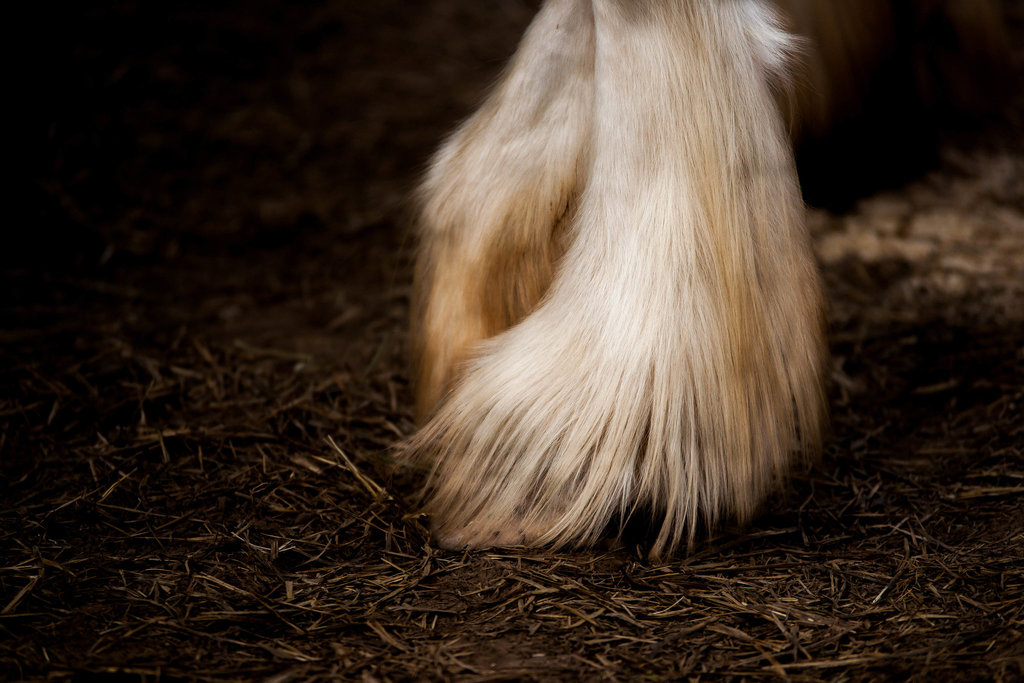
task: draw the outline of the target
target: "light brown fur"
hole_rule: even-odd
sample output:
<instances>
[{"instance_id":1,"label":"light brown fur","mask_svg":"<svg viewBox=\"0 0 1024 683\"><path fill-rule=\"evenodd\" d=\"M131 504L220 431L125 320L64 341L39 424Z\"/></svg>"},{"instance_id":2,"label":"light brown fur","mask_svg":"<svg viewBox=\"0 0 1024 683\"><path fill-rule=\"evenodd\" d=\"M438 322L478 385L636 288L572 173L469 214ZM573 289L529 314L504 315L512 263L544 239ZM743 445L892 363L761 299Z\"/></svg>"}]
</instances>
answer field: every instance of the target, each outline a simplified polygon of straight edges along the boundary
<instances>
[{"instance_id":1,"label":"light brown fur","mask_svg":"<svg viewBox=\"0 0 1024 683\"><path fill-rule=\"evenodd\" d=\"M518 322L533 309L552 281L554 264L564 251L564 227L580 190L579 174L586 161L586 120L590 114L593 86L593 29L586 0L549 2L527 34L505 77L482 108L458 130L439 152L422 188L421 248L417 262L413 322L414 369L417 389L416 408L421 420L436 406L472 347Z\"/></svg>"}]
</instances>

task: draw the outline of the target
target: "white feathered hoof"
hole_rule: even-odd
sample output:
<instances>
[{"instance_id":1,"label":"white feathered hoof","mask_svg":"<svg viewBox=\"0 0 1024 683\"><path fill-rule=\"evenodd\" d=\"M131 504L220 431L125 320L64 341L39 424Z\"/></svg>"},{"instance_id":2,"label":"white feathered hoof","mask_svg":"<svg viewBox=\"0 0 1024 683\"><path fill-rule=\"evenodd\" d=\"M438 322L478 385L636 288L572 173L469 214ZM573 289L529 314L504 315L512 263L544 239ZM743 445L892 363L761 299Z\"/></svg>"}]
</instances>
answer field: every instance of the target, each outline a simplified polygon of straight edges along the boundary
<instances>
[{"instance_id":1,"label":"white feathered hoof","mask_svg":"<svg viewBox=\"0 0 1024 683\"><path fill-rule=\"evenodd\" d=\"M627 520L637 510L654 511L653 555L670 552L693 539L703 526L727 516L746 521L799 457L817 452L824 415L822 293L807 234L790 151L768 82L778 78L789 42L759 1L632 2L594 0L592 18L594 32L593 97L579 201L567 233L568 246L538 307L512 327L472 347L432 416L406 446L411 457L430 466L426 503L438 540L447 547L530 546L571 547L594 543L613 520ZM442 260L433 265L439 273L459 265ZM504 248L497 238L487 248Z\"/></svg>"}]
</instances>

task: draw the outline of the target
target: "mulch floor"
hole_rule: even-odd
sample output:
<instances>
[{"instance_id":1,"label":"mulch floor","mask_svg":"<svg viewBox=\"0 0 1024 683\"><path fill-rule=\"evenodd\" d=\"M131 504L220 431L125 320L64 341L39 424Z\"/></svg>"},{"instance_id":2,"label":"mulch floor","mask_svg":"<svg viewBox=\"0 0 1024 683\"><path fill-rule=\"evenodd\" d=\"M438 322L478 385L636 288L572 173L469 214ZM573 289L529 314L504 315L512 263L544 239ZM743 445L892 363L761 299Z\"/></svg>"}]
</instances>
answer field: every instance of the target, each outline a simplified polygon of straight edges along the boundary
<instances>
[{"instance_id":1,"label":"mulch floor","mask_svg":"<svg viewBox=\"0 0 1024 683\"><path fill-rule=\"evenodd\" d=\"M408 194L426 158L446 130L470 111L509 55L537 3L512 0L217 2L58 4L32 9L19 79L24 79L24 139L32 153L13 199L31 212L9 212L0 247L0 677L12 680L570 680L575 679L1024 680L1024 184L1023 107L999 115L989 131L947 144L937 169L836 212L812 209L811 223L830 294L832 435L821 463L802 471L747 529L723 528L681 557L650 562L642 538L579 552L439 550L414 506L420 473L393 466L393 445L413 430L404 346L411 275Z\"/></svg>"}]
</instances>

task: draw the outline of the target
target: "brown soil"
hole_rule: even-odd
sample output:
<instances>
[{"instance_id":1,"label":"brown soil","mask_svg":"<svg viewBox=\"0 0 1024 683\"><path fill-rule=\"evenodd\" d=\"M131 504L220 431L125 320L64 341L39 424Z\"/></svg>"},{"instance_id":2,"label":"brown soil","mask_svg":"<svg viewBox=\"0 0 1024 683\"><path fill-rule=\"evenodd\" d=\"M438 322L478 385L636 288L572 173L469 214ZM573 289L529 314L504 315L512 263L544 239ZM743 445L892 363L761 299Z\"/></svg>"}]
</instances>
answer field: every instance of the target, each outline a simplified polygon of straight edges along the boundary
<instances>
[{"instance_id":1,"label":"brown soil","mask_svg":"<svg viewBox=\"0 0 1024 683\"><path fill-rule=\"evenodd\" d=\"M23 69L30 170L16 192L32 209L25 220L10 212L0 247L4 281L0 309L0 679L154 680L533 680L591 679L1022 680L1024 669L1024 157L1020 108L946 147L941 167L903 187L871 196L841 215L815 210L810 217L831 298L833 436L821 463L802 473L750 528L722 530L684 557L656 563L644 558L644 538L587 552L448 552L435 548L414 508L418 473L392 469L390 447L413 429L404 356L411 252L405 197L426 157L452 123L469 112L514 46L536 3L492 0L273 2L115 3L103 11L76 4L33 9Z\"/></svg>"}]
</instances>

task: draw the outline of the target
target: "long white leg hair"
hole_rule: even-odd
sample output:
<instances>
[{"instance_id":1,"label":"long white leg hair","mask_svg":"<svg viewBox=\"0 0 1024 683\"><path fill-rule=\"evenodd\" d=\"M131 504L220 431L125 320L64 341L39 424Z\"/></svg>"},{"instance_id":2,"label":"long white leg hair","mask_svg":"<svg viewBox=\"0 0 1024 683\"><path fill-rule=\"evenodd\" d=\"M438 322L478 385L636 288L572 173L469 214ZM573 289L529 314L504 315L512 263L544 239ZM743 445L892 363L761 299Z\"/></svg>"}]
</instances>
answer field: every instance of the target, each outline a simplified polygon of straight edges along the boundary
<instances>
[{"instance_id":1,"label":"long white leg hair","mask_svg":"<svg viewBox=\"0 0 1024 683\"><path fill-rule=\"evenodd\" d=\"M613 522L642 507L661 522L652 553L669 552L723 515L746 520L799 454L817 451L824 417L822 289L810 249L792 156L771 84L782 81L791 40L759 0L549 0L529 30L507 74L490 99L440 150L425 184L414 331L419 411L430 418L408 444L410 454L431 464L427 504L439 541L449 546L530 545L572 546L591 543Z\"/></svg>"}]
</instances>

